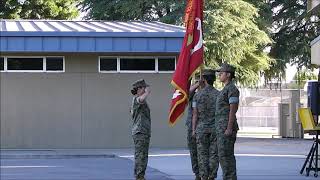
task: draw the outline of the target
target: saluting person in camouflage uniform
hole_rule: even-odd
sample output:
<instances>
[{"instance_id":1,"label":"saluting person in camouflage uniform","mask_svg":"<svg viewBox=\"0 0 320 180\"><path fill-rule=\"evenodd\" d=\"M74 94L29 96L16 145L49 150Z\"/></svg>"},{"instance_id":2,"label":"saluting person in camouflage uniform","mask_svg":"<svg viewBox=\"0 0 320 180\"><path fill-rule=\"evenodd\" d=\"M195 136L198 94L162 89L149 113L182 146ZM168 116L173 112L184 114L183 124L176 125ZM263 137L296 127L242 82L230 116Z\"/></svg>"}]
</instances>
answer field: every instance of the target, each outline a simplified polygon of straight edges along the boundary
<instances>
[{"instance_id":1,"label":"saluting person in camouflage uniform","mask_svg":"<svg viewBox=\"0 0 320 180\"><path fill-rule=\"evenodd\" d=\"M198 164L197 153L197 147L196 140L195 136L192 136L192 104L193 98L196 92L200 85L198 79L199 81L199 77L196 76L196 82L190 87L189 94L189 99L188 114L186 119L185 124L187 128L187 144L190 152L190 156L193 173L194 173L196 177L195 180L200 180Z\"/></svg>"},{"instance_id":2,"label":"saluting person in camouflage uniform","mask_svg":"<svg viewBox=\"0 0 320 180\"><path fill-rule=\"evenodd\" d=\"M218 160L216 140L216 137L214 129L215 125L215 105L217 96L220 92L213 87L213 83L215 80L215 71L211 70L204 70L202 76L202 80L205 85L196 94L194 98L192 106L193 108L193 112L192 123L193 133L196 137L198 158L199 172L202 180L213 180L217 176L217 172L219 164Z\"/></svg>"},{"instance_id":3,"label":"saluting person in camouflage uniform","mask_svg":"<svg viewBox=\"0 0 320 180\"><path fill-rule=\"evenodd\" d=\"M224 84L224 88L221 90L216 102L216 110L215 114L216 120L216 126L217 142L218 150L219 162L222 168L223 174L223 180L237 180L236 165L236 160L234 154L234 146L236 139L237 131L239 130L236 118L236 113L238 109L239 99L239 91L232 80L235 76L235 68L231 65L224 63L218 71L219 73L219 77L220 81Z\"/></svg>"},{"instance_id":4,"label":"saluting person in camouflage uniform","mask_svg":"<svg viewBox=\"0 0 320 180\"><path fill-rule=\"evenodd\" d=\"M134 96L133 97L131 109L132 125L132 135L134 143L135 150L134 159L135 157L134 174L137 180L145 180L144 176L147 167L148 159L149 144L150 140L151 132L151 123L150 110L148 105L146 101L147 96L150 94L150 90L148 86L143 79L136 81L133 85L131 92Z\"/></svg>"}]
</instances>

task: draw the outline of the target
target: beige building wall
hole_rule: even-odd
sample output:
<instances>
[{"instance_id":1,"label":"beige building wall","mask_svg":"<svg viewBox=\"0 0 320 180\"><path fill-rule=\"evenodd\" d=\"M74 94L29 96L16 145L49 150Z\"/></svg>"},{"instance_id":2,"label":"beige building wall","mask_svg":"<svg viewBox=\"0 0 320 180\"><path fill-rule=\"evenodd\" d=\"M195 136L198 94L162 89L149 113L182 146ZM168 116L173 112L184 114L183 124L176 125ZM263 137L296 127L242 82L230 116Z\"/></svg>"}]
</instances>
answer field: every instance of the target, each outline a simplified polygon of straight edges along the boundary
<instances>
[{"instance_id":1,"label":"beige building wall","mask_svg":"<svg viewBox=\"0 0 320 180\"><path fill-rule=\"evenodd\" d=\"M314 64L320 65L320 37L318 37L318 39L315 43L311 45L311 63Z\"/></svg>"},{"instance_id":2,"label":"beige building wall","mask_svg":"<svg viewBox=\"0 0 320 180\"><path fill-rule=\"evenodd\" d=\"M1 106L0 110L1 124L1 148L31 148L35 149L62 148L121 148L132 147L131 128L131 124L129 112L129 108L131 104L132 97L130 93L130 88L133 81L140 78L144 78L151 86L152 90L150 98L148 100L151 109L152 123L152 128L151 147L186 147L184 120L183 118L174 128L169 127L167 119L170 101L172 94L172 89L170 82L172 73L98 73L98 54L65 54L66 73L24 73L4 72L0 73ZM56 54L39 54L42 55L58 55Z\"/></svg>"}]
</instances>

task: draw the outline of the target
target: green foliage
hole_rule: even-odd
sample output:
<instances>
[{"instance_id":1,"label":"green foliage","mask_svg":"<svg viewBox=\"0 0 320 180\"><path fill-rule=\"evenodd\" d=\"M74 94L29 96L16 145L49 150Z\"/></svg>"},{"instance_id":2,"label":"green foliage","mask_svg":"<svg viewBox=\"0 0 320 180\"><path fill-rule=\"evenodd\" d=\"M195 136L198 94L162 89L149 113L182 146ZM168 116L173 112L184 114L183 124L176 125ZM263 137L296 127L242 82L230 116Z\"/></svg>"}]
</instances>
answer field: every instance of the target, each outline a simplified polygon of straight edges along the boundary
<instances>
[{"instance_id":1,"label":"green foliage","mask_svg":"<svg viewBox=\"0 0 320 180\"><path fill-rule=\"evenodd\" d=\"M315 74L311 71L305 69L300 71L299 71L295 74L294 79L298 81L302 81L313 80L317 80L317 75Z\"/></svg>"},{"instance_id":2,"label":"green foliage","mask_svg":"<svg viewBox=\"0 0 320 180\"><path fill-rule=\"evenodd\" d=\"M304 70L298 70L295 75L293 79L293 82L289 84L289 88L294 89L302 89L308 81L309 80L317 80L317 75L311 71L307 69L302 69Z\"/></svg>"},{"instance_id":3,"label":"green foliage","mask_svg":"<svg viewBox=\"0 0 320 180\"><path fill-rule=\"evenodd\" d=\"M72 19L76 18L79 14L79 12L76 6L79 0L25 0L21 1L17 0L5 0L0 2L0 18L5 19Z\"/></svg>"},{"instance_id":4,"label":"green foliage","mask_svg":"<svg viewBox=\"0 0 320 180\"><path fill-rule=\"evenodd\" d=\"M19 18L19 13L21 10L21 6L18 0L1 0L0 3L0 18L5 19L15 19Z\"/></svg>"},{"instance_id":5,"label":"green foliage","mask_svg":"<svg viewBox=\"0 0 320 180\"><path fill-rule=\"evenodd\" d=\"M122 21L131 20L135 20L150 21L159 20L166 23L175 24L181 24L182 20L181 18L184 12L185 2L180 0L126 0L84 0L81 5L81 9L87 13L86 19L111 20L118 20Z\"/></svg>"},{"instance_id":6,"label":"green foliage","mask_svg":"<svg viewBox=\"0 0 320 180\"><path fill-rule=\"evenodd\" d=\"M298 68L304 67L312 70L311 61L311 57L310 42L315 38L320 35L320 12L313 14L307 14L307 0L268 0L267 3L274 12L272 17L274 22L269 26L272 31L272 38L274 42L271 47L270 56L277 60L272 64L272 68L265 73L267 78L270 79L275 77L284 76L285 68L286 64L294 64L298 66Z\"/></svg>"},{"instance_id":7,"label":"green foliage","mask_svg":"<svg viewBox=\"0 0 320 180\"><path fill-rule=\"evenodd\" d=\"M259 17L258 15L256 18L256 20L259 27L261 29L268 33L269 35L271 34L270 27L272 23L273 19L272 20L272 15L273 13L270 5L264 0L243 0L255 6L258 10Z\"/></svg>"},{"instance_id":8,"label":"green foliage","mask_svg":"<svg viewBox=\"0 0 320 180\"><path fill-rule=\"evenodd\" d=\"M261 72L267 69L272 61L264 50L267 45L272 41L265 32L259 29L256 20L258 16L258 10L253 5L241 0L207 0L205 8L205 46L206 66L216 67L220 62L227 62L233 65L237 68L237 79L244 85L254 86L259 79Z\"/></svg>"},{"instance_id":9,"label":"green foliage","mask_svg":"<svg viewBox=\"0 0 320 180\"><path fill-rule=\"evenodd\" d=\"M237 77L242 84L249 85L254 85L259 79L260 73L267 69L272 61L264 51L265 48L271 41L267 34L263 31L264 20L258 18L258 10L252 5L242 0L205 0L205 7L204 33L205 43L205 49L206 65L215 68L223 61L229 62L237 67L238 71ZM156 1L152 0L98 0L84 0L82 4L82 10L88 12L86 19L121 20L145 20L143 21L159 20L163 22L181 25L185 6L185 1L177 0L160 0Z\"/></svg>"}]
</instances>

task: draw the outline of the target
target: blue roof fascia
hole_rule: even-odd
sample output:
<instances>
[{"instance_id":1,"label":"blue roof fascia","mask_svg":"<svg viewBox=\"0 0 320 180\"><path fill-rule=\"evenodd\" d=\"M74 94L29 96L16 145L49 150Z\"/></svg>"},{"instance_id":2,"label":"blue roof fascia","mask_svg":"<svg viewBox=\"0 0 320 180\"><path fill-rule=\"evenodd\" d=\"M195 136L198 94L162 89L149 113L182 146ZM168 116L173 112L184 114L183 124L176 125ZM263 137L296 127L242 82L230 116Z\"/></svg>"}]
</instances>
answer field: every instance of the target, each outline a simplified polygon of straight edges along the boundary
<instances>
[{"instance_id":1,"label":"blue roof fascia","mask_svg":"<svg viewBox=\"0 0 320 180\"><path fill-rule=\"evenodd\" d=\"M320 34L319 36L312 41L311 41L310 45L312 46L318 42L319 40L320 42Z\"/></svg>"},{"instance_id":2,"label":"blue roof fascia","mask_svg":"<svg viewBox=\"0 0 320 180\"><path fill-rule=\"evenodd\" d=\"M132 53L140 52L179 52L183 41L183 37L113 37L90 37L66 36L68 37L60 36L49 37L47 36L31 36L27 37L25 36L21 37L11 36L0 36L0 51L3 52L134 52Z\"/></svg>"},{"instance_id":3,"label":"blue roof fascia","mask_svg":"<svg viewBox=\"0 0 320 180\"><path fill-rule=\"evenodd\" d=\"M184 32L31 32L7 31L4 31L0 32L0 37L58 37L56 36L65 37L139 37L143 38L156 37L166 38L171 37L183 38L185 34Z\"/></svg>"}]
</instances>

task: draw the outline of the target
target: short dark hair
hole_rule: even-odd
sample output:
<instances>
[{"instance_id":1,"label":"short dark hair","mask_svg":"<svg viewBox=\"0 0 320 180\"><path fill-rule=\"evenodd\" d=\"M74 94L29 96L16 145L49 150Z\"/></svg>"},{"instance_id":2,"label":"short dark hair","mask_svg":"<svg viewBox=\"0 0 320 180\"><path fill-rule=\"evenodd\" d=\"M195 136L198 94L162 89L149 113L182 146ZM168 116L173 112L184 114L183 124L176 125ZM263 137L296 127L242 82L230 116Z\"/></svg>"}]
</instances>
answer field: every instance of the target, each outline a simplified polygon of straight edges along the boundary
<instances>
[{"instance_id":1,"label":"short dark hair","mask_svg":"<svg viewBox=\"0 0 320 180\"><path fill-rule=\"evenodd\" d=\"M136 88L131 89L131 91L132 95L136 95L137 93L138 88L134 87Z\"/></svg>"},{"instance_id":2,"label":"short dark hair","mask_svg":"<svg viewBox=\"0 0 320 180\"><path fill-rule=\"evenodd\" d=\"M235 77L235 72L227 72L230 73L230 80L234 79Z\"/></svg>"},{"instance_id":3,"label":"short dark hair","mask_svg":"<svg viewBox=\"0 0 320 180\"><path fill-rule=\"evenodd\" d=\"M214 81L216 80L216 76L214 75L203 75L202 77L206 80L209 85L213 85Z\"/></svg>"}]
</instances>

